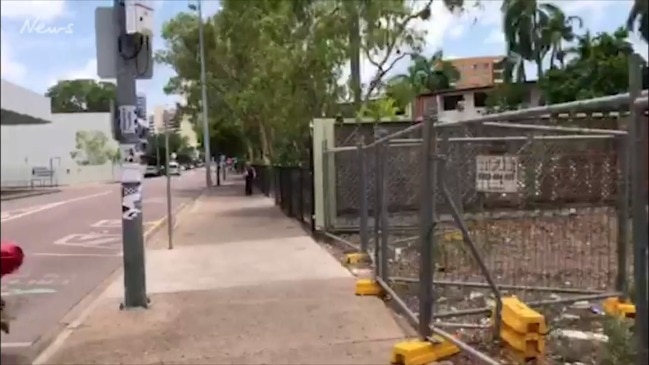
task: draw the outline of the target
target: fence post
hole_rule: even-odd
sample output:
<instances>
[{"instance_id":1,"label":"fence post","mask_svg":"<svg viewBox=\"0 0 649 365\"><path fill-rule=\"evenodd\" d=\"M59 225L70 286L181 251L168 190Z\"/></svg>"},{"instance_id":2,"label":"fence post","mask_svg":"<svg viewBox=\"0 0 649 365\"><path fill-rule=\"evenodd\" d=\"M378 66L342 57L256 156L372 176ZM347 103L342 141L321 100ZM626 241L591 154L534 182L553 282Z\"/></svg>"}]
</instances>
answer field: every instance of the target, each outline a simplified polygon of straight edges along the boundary
<instances>
[{"instance_id":1,"label":"fence post","mask_svg":"<svg viewBox=\"0 0 649 365\"><path fill-rule=\"evenodd\" d=\"M277 167L273 165L272 167L273 175L272 173L273 179L273 193L275 200L275 205L280 206L281 209L281 182L280 178L281 178L279 171Z\"/></svg>"},{"instance_id":2,"label":"fence post","mask_svg":"<svg viewBox=\"0 0 649 365\"><path fill-rule=\"evenodd\" d=\"M309 197L310 203L309 210L310 228L313 235L316 231L315 206L315 196L316 198L315 189L315 179L314 168L315 164L314 147L314 142L312 134L310 137L309 160L308 173L309 179L308 183L309 189Z\"/></svg>"},{"instance_id":3,"label":"fence post","mask_svg":"<svg viewBox=\"0 0 649 365\"><path fill-rule=\"evenodd\" d=\"M628 177L629 173L629 160L627 150L630 139L628 136L621 136L616 139L618 156L617 161L619 167L618 174L618 182L617 187L618 191L617 208L617 275L615 285L616 290L623 294L625 300L628 294L627 271L627 252L629 225L628 221L629 215L629 181Z\"/></svg>"},{"instance_id":4,"label":"fence post","mask_svg":"<svg viewBox=\"0 0 649 365\"><path fill-rule=\"evenodd\" d=\"M301 165L299 167L298 165L299 187L298 191L299 195L299 219L301 223L304 223L304 182L303 169Z\"/></svg>"},{"instance_id":5,"label":"fence post","mask_svg":"<svg viewBox=\"0 0 649 365\"><path fill-rule=\"evenodd\" d=\"M329 162L328 160L329 156L326 139L322 141L322 184L323 194L322 193L323 200L323 222L325 231L331 230L331 218L330 214L331 206L329 203Z\"/></svg>"},{"instance_id":6,"label":"fence post","mask_svg":"<svg viewBox=\"0 0 649 365\"><path fill-rule=\"evenodd\" d=\"M640 94L642 86L641 67L641 61L640 56L634 53L629 58L629 73L631 114L630 118L629 139L631 143L631 180L632 214L631 218L633 230L634 252L634 281L637 307L635 323L638 328L637 336L638 346L637 365L649 364L648 344L649 340L647 294L647 251L648 240L647 223L648 219L646 207L647 203L645 194L647 189L645 179L647 168L647 156L644 152L644 144L647 140L647 124L634 103L636 99Z\"/></svg>"},{"instance_id":7,"label":"fence post","mask_svg":"<svg viewBox=\"0 0 649 365\"><path fill-rule=\"evenodd\" d=\"M361 136L358 145L358 157L360 180L359 192L360 196L360 228L361 252L367 253L368 249L369 240L368 233L368 215L367 182L367 170L365 162L365 151L363 147L363 137Z\"/></svg>"},{"instance_id":8,"label":"fence post","mask_svg":"<svg viewBox=\"0 0 649 365\"><path fill-rule=\"evenodd\" d=\"M389 146L388 142L379 144L382 158L381 163L381 178L382 202L380 214L381 235L380 266L380 277L387 282L389 277L389 269L388 265L390 228L389 225L389 190L388 179L389 167L388 163L389 159ZM386 130L381 130L381 136L383 137L388 134Z\"/></svg>"},{"instance_id":9,"label":"fence post","mask_svg":"<svg viewBox=\"0 0 649 365\"><path fill-rule=\"evenodd\" d=\"M375 164L374 168L375 178L375 205L373 214L374 234L374 275L378 276L380 268L380 248L381 244L380 240L380 236L382 228L380 217L380 213L382 210L383 201L382 184L382 169L383 165L382 161L383 155L379 144L374 144L375 154ZM380 138L378 130L375 125L374 137L376 139Z\"/></svg>"},{"instance_id":10,"label":"fence post","mask_svg":"<svg viewBox=\"0 0 649 365\"><path fill-rule=\"evenodd\" d=\"M286 188L286 194L288 197L288 216L293 218L295 217L295 213L293 210L293 171L294 170L289 167L288 167L284 170L288 178L287 180L288 180Z\"/></svg>"},{"instance_id":11,"label":"fence post","mask_svg":"<svg viewBox=\"0 0 649 365\"><path fill-rule=\"evenodd\" d=\"M435 244L435 209L437 186L436 187L435 152L436 135L434 126L435 118L425 118L423 129L423 137L422 150L423 158L420 205L420 245L419 298L419 326L418 330L419 334L422 339L427 339L431 334L430 324L432 320L433 306L433 276L434 264L433 247Z\"/></svg>"}]
</instances>

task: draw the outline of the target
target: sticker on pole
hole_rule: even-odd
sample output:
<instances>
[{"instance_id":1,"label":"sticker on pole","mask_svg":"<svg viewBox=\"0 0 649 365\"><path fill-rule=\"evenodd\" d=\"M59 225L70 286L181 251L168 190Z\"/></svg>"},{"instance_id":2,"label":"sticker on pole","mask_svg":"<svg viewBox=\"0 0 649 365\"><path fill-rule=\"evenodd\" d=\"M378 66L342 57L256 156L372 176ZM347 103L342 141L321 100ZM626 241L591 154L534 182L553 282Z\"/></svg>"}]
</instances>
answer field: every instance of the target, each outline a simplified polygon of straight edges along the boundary
<instances>
[{"instance_id":1,"label":"sticker on pole","mask_svg":"<svg viewBox=\"0 0 649 365\"><path fill-rule=\"evenodd\" d=\"M136 218L141 214L141 210L142 188L141 184L133 184L134 186L122 188L122 215L123 219L128 220L132 220Z\"/></svg>"},{"instance_id":2,"label":"sticker on pole","mask_svg":"<svg viewBox=\"0 0 649 365\"><path fill-rule=\"evenodd\" d=\"M128 105L124 106L119 106L119 123L122 134L137 134L137 129L139 124L136 111L137 107L133 105Z\"/></svg>"},{"instance_id":3,"label":"sticker on pole","mask_svg":"<svg viewBox=\"0 0 649 365\"><path fill-rule=\"evenodd\" d=\"M518 192L518 159L516 156L498 155L480 155L476 157L476 190L480 192L495 193L514 193Z\"/></svg>"}]
</instances>

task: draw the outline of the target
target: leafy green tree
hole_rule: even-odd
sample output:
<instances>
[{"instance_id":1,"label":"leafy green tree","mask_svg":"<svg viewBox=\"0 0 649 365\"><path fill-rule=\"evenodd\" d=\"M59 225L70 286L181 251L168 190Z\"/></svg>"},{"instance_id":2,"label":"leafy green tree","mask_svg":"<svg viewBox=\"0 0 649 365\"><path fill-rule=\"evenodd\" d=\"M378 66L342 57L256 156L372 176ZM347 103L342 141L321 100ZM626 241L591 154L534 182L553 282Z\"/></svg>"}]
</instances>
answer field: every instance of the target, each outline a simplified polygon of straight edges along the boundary
<instances>
[{"instance_id":1,"label":"leafy green tree","mask_svg":"<svg viewBox=\"0 0 649 365\"><path fill-rule=\"evenodd\" d=\"M454 83L458 81L460 77L459 71L450 62L443 60L443 51L438 51L429 59L419 54L412 55L411 62L406 74L397 75L389 80L385 91L398 107L404 108L422 93L450 89Z\"/></svg>"},{"instance_id":2,"label":"leafy green tree","mask_svg":"<svg viewBox=\"0 0 649 365\"><path fill-rule=\"evenodd\" d=\"M551 62L559 58L563 59L562 42L573 40L574 36L572 25L574 21L579 21L578 17L568 17L555 5L548 3L543 3L537 0L504 0L502 5L503 21L503 28L507 44L508 56L508 64L505 70L510 73L517 68L519 72L518 80L525 80L522 65L523 61L529 61L536 64L538 78L542 78L544 73L543 62L546 56L551 52Z\"/></svg>"},{"instance_id":3,"label":"leafy green tree","mask_svg":"<svg viewBox=\"0 0 649 365\"><path fill-rule=\"evenodd\" d=\"M210 133L225 134L235 131L242 136L241 143L248 152L249 158L276 161L284 156L302 154L285 151L303 150L309 134L309 124L313 117L323 115L345 96L345 87L338 84L344 67L352 59L351 87L354 101L358 101L360 88L362 105L384 90L383 78L400 60L421 49L424 34L411 27L415 20L429 18L432 0L417 4L402 0L368 1L350 0L321 1L313 0L283 1L261 0L250 2L223 0L221 11L207 21L205 27L208 104L210 119ZM167 93L184 95L188 102L181 110L199 122L200 104L200 69L197 30L199 21L195 14L182 13L164 24L162 34L168 48L156 55L157 61L171 66L178 76L171 79L165 89ZM369 85L360 85L358 64L355 60L361 53L378 69ZM226 138L213 139L210 135L210 141L216 141L216 150L228 143ZM461 5L461 1L446 1L449 7Z\"/></svg>"},{"instance_id":4,"label":"leafy green tree","mask_svg":"<svg viewBox=\"0 0 649 365\"><path fill-rule=\"evenodd\" d=\"M529 94L525 84L519 83L504 83L499 85L489 92L486 102L486 109L488 113L499 112L519 109L525 101L525 95Z\"/></svg>"},{"instance_id":5,"label":"leafy green tree","mask_svg":"<svg viewBox=\"0 0 649 365\"><path fill-rule=\"evenodd\" d=\"M613 33L600 33L593 37L588 33L578 39L577 46L570 50L576 57L565 65L564 69L550 69L540 82L540 86L546 102L551 103L557 103L623 93L628 90L628 57L634 51L628 39L628 30L620 28Z\"/></svg>"},{"instance_id":6,"label":"leafy green tree","mask_svg":"<svg viewBox=\"0 0 649 365\"><path fill-rule=\"evenodd\" d=\"M149 165L164 165L166 160L166 137L164 133L149 135L147 146L147 152L144 158ZM189 146L187 137L183 137L179 133L175 132L169 134L169 154L174 153L182 159L181 155L188 155L192 152Z\"/></svg>"},{"instance_id":7,"label":"leafy green tree","mask_svg":"<svg viewBox=\"0 0 649 365\"><path fill-rule=\"evenodd\" d=\"M107 136L103 132L95 130L84 130L82 131L78 131L75 136L76 149L69 154L79 165L102 165L110 161L115 162L115 148Z\"/></svg>"},{"instance_id":8,"label":"leafy green tree","mask_svg":"<svg viewBox=\"0 0 649 365\"><path fill-rule=\"evenodd\" d=\"M563 47L564 42L573 42L576 37L573 26L573 23L577 23L580 29L583 25L583 21L580 17L574 16L567 16L561 11L553 11L547 24L542 31L542 41L546 44L550 46L550 67L554 68L557 61L562 68L564 64L566 52Z\"/></svg>"},{"instance_id":9,"label":"leafy green tree","mask_svg":"<svg viewBox=\"0 0 649 365\"><path fill-rule=\"evenodd\" d=\"M61 113L92 112L110 112L110 103L115 97L115 84L106 82L99 82L92 80L64 80L49 88L46 93L46 96L51 98L52 113Z\"/></svg>"}]
</instances>

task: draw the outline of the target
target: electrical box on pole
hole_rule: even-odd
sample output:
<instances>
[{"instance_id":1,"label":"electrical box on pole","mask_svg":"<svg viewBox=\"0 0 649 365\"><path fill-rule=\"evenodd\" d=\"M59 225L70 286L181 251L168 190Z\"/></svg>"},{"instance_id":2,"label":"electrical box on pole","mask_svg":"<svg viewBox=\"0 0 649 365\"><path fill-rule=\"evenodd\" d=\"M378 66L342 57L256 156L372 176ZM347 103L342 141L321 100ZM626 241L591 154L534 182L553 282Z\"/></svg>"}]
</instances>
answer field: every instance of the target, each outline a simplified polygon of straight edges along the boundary
<instances>
[{"instance_id":1,"label":"electrical box on pole","mask_svg":"<svg viewBox=\"0 0 649 365\"><path fill-rule=\"evenodd\" d=\"M126 33L131 35L133 46L129 53L125 53L126 44L125 38L117 39L115 35L117 25L114 20L113 7L97 7L95 13L95 30L97 73L100 78L109 79L117 79L116 73L119 53L133 59L132 66L136 79L141 80L150 80L153 76L154 65L153 54L153 37L152 28L154 11L151 3L144 1L149 5L143 6L137 6L129 1L125 1L123 6L135 15L137 9L146 9L146 15L140 25L136 25L136 20L130 20L132 29L140 31L133 33ZM133 14L133 19L140 18ZM143 11L138 10L137 15Z\"/></svg>"}]
</instances>

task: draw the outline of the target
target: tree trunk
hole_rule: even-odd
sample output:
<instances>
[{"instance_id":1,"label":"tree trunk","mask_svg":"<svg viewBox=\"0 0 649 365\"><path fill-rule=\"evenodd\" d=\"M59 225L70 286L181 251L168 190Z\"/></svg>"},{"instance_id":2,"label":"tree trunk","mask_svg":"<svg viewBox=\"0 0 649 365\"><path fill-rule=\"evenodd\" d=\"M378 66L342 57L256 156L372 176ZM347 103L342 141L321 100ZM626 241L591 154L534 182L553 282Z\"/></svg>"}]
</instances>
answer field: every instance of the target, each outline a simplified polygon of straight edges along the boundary
<instances>
[{"instance_id":1,"label":"tree trunk","mask_svg":"<svg viewBox=\"0 0 649 365\"><path fill-rule=\"evenodd\" d=\"M354 9L350 15L349 43L350 61L350 69L351 85L353 96L354 113L356 113L360 110L362 101L362 95L360 61L360 57L361 43L359 14L355 11L356 7L352 5L349 7Z\"/></svg>"},{"instance_id":2,"label":"tree trunk","mask_svg":"<svg viewBox=\"0 0 649 365\"><path fill-rule=\"evenodd\" d=\"M259 129L260 133L260 137L262 150L262 158L266 164L272 161L272 154L271 141L269 140L269 136L267 132L266 127L262 121L258 120Z\"/></svg>"}]
</instances>

